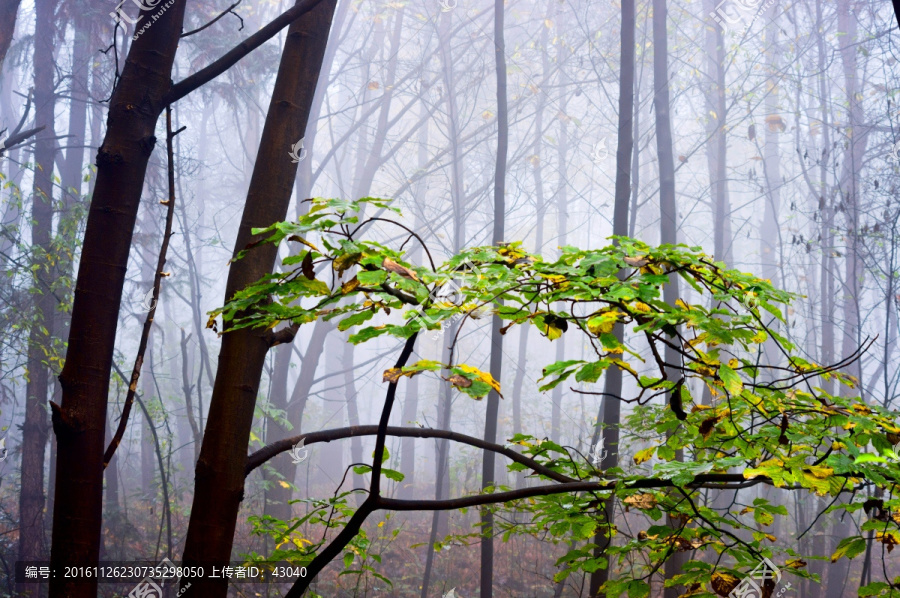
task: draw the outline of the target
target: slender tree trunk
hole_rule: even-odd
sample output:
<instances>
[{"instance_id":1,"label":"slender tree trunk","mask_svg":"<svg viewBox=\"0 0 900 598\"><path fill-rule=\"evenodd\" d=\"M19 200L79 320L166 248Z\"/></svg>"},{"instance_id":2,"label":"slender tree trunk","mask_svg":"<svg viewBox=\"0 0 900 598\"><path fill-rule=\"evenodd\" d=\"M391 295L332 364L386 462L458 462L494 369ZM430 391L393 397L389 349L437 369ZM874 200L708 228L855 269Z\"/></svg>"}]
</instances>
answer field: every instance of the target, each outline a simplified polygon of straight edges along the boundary
<instances>
[{"instance_id":1,"label":"slender tree trunk","mask_svg":"<svg viewBox=\"0 0 900 598\"><path fill-rule=\"evenodd\" d=\"M557 235L559 247L564 247L567 243L568 213L568 201L567 190L570 183L568 179L566 155L568 151L567 107L568 107L569 82L565 74L564 65L568 55L567 45L561 35L557 39L556 63L559 70L559 84L560 90L559 109L563 117L559 118L560 133L557 148L557 165L559 181L555 195L557 211ZM557 385L553 390L552 396L551 419L551 439L558 443L560 439L560 428L564 385ZM555 361L563 361L565 357L565 335L559 338L555 348ZM561 32L565 30L563 22L558 23ZM561 18L557 11L557 21Z\"/></svg>"},{"instance_id":2,"label":"slender tree trunk","mask_svg":"<svg viewBox=\"0 0 900 598\"><path fill-rule=\"evenodd\" d=\"M819 108L822 125L822 153L818 158L820 186L819 196L812 198L818 206L818 216L822 255L822 263L820 271L820 281L821 303L820 308L822 333L820 363L829 364L834 362L834 261L832 257L832 232L834 228L833 214L828 179L827 163L831 154L831 133L830 116L828 108L829 87L825 69L828 58L824 37L817 35L817 59L818 85L820 100ZM826 535L828 520L824 519L812 533L810 543L812 554L825 554L827 543ZM805 584L806 596L813 596L820 592L824 581L825 566L823 561L810 561L810 573L819 575L820 581L817 588L811 580ZM822 0L816 0L816 31L823 31ZM833 393L833 379L819 379L820 386L829 394Z\"/></svg>"},{"instance_id":3,"label":"slender tree trunk","mask_svg":"<svg viewBox=\"0 0 900 598\"><path fill-rule=\"evenodd\" d=\"M450 12L444 12L438 24L439 34L439 52L441 63L441 74L448 111L448 123L451 159L451 187L453 235L453 253L459 252L465 243L465 207L466 196L462 173L464 165L462 152L459 144L460 134L460 123L455 92L455 77L451 50L452 36ZM436 510L432 515L432 522L429 544L426 548L426 563L420 597L427 598L430 585L434 554L433 546L438 535L445 533L447 516ZM436 482L435 495L437 499L445 498L449 491L449 442L437 440L435 456L436 464ZM449 429L452 414L451 391L446 385L440 395L438 406L438 426L443 429ZM446 364L449 360L449 345L457 330L457 322L453 322L444 332L444 349L442 353L442 362Z\"/></svg>"},{"instance_id":4,"label":"slender tree trunk","mask_svg":"<svg viewBox=\"0 0 900 598\"><path fill-rule=\"evenodd\" d=\"M58 569L65 565L95 566L98 560L102 517L102 479L107 397L119 309L131 242L148 159L154 147L156 121L164 106L164 96L171 86L171 70L183 20L185 3L176 2L132 45L118 85L110 101L109 120L111 124L97 157L98 174L81 252L65 366L61 374L62 405L53 405L53 426L58 445L57 477L51 562ZM96 581L74 581L59 575L50 581L51 598L77 598L97 596Z\"/></svg>"},{"instance_id":5,"label":"slender tree trunk","mask_svg":"<svg viewBox=\"0 0 900 598\"><path fill-rule=\"evenodd\" d=\"M262 370L269 346L264 336L254 330L238 330L223 336L218 367L206 428L196 471L195 493L184 553L184 564L225 565L230 559L235 527L244 487L244 466ZM287 149L303 137L324 54L335 6L335 0L323 0L307 14L295 21L289 28L234 250L239 252L254 240L251 229L265 227L286 217L297 169L287 156ZM271 245L261 245L230 266L225 299L272 271L277 248ZM225 597L228 580L196 579L190 591L211 597Z\"/></svg>"},{"instance_id":6,"label":"slender tree trunk","mask_svg":"<svg viewBox=\"0 0 900 598\"><path fill-rule=\"evenodd\" d=\"M863 169L863 159L868 137L860 95L857 40L857 20L850 7L857 4L849 0L839 0L837 4L838 30L841 34L840 51L845 84L845 99L849 108L849 142L845 150L841 174L837 209L844 211L846 228L844 236L848 242L845 251L845 286L841 298L844 326L842 340L842 357L849 355L859 346L860 323L859 302L861 290L859 244L858 234L859 216L858 173ZM826 598L838 598L842 596L849 572L849 562L844 558L828 567ZM851 534L852 524L847 516L836 520L832 533L833 543ZM847 369L860 380L859 388L863 388L861 367L857 361ZM840 390L842 396L851 396L860 391L842 386Z\"/></svg>"},{"instance_id":7,"label":"slender tree trunk","mask_svg":"<svg viewBox=\"0 0 900 598\"><path fill-rule=\"evenodd\" d=\"M505 189L509 131L507 93L507 76L504 33L504 0L495 0L494 37L495 61L497 84L497 104L498 138L494 185L494 201L492 243L496 244L504 240L505 228ZM493 512L486 508L481 511L482 528L480 598L491 598L493 594L494 544L493 535ZM503 351L503 337L500 331L502 324L498 315L492 317L491 334L490 373L494 380L500 382ZM487 402L484 439L488 442L496 442L499 410L499 394L494 390L490 391ZM482 489L493 487L495 478L495 453L486 450L483 455Z\"/></svg>"},{"instance_id":8,"label":"slender tree trunk","mask_svg":"<svg viewBox=\"0 0 900 598\"><path fill-rule=\"evenodd\" d=\"M635 35L636 21L634 0L622 0L622 21L620 33L620 69L618 115L618 127L613 234L623 236L628 233L628 208L631 192L631 170L634 141L632 115L634 108ZM600 466L603 471L618 466L618 459L620 412L620 402L615 397L620 397L622 392L622 372L617 368L609 368L605 375L601 412L592 442L594 446L601 440L601 424L604 456ZM603 557L611 541L606 535L610 526L614 525L615 500L611 499L604 502L604 525L594 538L594 558ZM590 574L589 597L594 598L604 596L601 587L608 580L612 562ZM621 343L624 338L624 325L617 323L612 332Z\"/></svg>"},{"instance_id":9,"label":"slender tree trunk","mask_svg":"<svg viewBox=\"0 0 900 598\"><path fill-rule=\"evenodd\" d=\"M34 313L28 340L28 374L26 386L25 420L22 429L22 456L19 504L19 559L24 562L46 559L44 519L45 496L44 489L44 463L49 431L46 408L48 397L50 371L44 353L51 349L55 308L51 260L51 239L53 219L53 176L56 150L54 136L55 92L53 86L55 63L53 52L57 0L35 0L34 95L36 121L47 128L36 136L34 156L35 164L31 233L33 274L33 286L35 290ZM17 589L22 596L35 596L39 594L38 588L30 584L19 584Z\"/></svg>"},{"instance_id":10,"label":"slender tree trunk","mask_svg":"<svg viewBox=\"0 0 900 598\"><path fill-rule=\"evenodd\" d=\"M710 181L710 200L713 217L714 237L713 254L716 260L720 260L730 265L732 260L732 248L730 206L728 195L726 117L727 117L725 71L725 45L722 27L709 25L706 29L707 76L709 83L706 99L708 121L707 130L709 137L707 148L707 162ZM715 8L715 1L707 0L704 4L704 13L712 13Z\"/></svg>"},{"instance_id":11,"label":"slender tree trunk","mask_svg":"<svg viewBox=\"0 0 900 598\"><path fill-rule=\"evenodd\" d=\"M662 244L677 244L677 213L676 209L673 146L671 128L668 77L667 9L666 0L653 0L654 98L654 109L656 116L656 133L659 164L660 192L660 240ZM681 572L686 559L685 553L675 552L665 563L665 578L670 579ZM677 275L671 275L663 290L664 301L670 305L674 305L679 296ZM677 349L667 345L665 352L665 360L667 364L676 364L680 362L680 356ZM675 586L664 588L664 598L677 598L681 593ZM672 380L681 375L676 369L667 367L666 376ZM676 457L680 461L683 457L679 452Z\"/></svg>"}]
</instances>

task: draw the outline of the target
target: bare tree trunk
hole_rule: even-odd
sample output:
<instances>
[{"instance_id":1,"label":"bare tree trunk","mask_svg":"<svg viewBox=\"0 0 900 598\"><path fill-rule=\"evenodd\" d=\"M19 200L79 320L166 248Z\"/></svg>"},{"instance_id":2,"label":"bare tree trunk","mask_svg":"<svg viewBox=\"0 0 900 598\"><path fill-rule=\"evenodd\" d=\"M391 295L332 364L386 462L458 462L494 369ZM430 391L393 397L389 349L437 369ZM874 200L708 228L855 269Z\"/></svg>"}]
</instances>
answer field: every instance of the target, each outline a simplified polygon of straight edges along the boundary
<instances>
[{"instance_id":1,"label":"bare tree trunk","mask_svg":"<svg viewBox=\"0 0 900 598\"><path fill-rule=\"evenodd\" d=\"M155 145L155 123L165 104L164 96L171 86L171 70L183 20L185 3L176 2L132 44L119 84L110 102L109 120L111 124L97 157L98 172L80 259L66 361L60 379L63 392L61 406L53 405L53 426L58 445L57 478L51 561L57 569L65 565L95 566L98 560L102 517L102 479L107 397L120 303L132 237L148 159ZM50 581L50 595L54 598L84 598L97 596L97 581L82 582L58 576Z\"/></svg>"},{"instance_id":2,"label":"bare tree trunk","mask_svg":"<svg viewBox=\"0 0 900 598\"><path fill-rule=\"evenodd\" d=\"M15 27L20 0L0 0L0 69L2 69L3 63L6 55L12 42L13 35L15 31Z\"/></svg>"},{"instance_id":3,"label":"bare tree trunk","mask_svg":"<svg viewBox=\"0 0 900 598\"><path fill-rule=\"evenodd\" d=\"M660 240L662 244L677 244L677 210L675 196L675 183L673 145L671 129L669 90L667 24L667 11L666 0L653 0L653 35L654 109L656 116L656 134L658 155L660 188ZM677 552L668 558L665 564L665 578L670 579L681 572L686 561L685 553ZM674 305L679 296L677 275L670 275L668 283L663 287L663 298L667 304ZM665 362L674 366L680 362L680 356L677 349L667 344L665 352ZM681 593L676 586L664 588L664 598L677 598ZM681 374L673 367L666 367L667 378L673 380ZM679 450L676 457L680 461L683 457Z\"/></svg>"},{"instance_id":4,"label":"bare tree trunk","mask_svg":"<svg viewBox=\"0 0 900 598\"><path fill-rule=\"evenodd\" d=\"M259 384L269 344L258 330L237 330L223 336L217 373L199 460L197 464L195 493L184 553L184 564L224 565L229 561L238 511L243 497L244 466ZM335 0L324 0L308 13L294 22L289 28L234 250L240 251L253 241L252 228L267 226L286 217L297 169L287 157L287 150L304 134L335 8ZM277 249L271 245L261 245L230 266L225 299L272 271ZM224 597L227 592L227 580L195 579L191 590L210 597Z\"/></svg>"},{"instance_id":5,"label":"bare tree trunk","mask_svg":"<svg viewBox=\"0 0 900 598\"><path fill-rule=\"evenodd\" d=\"M47 408L50 370L45 359L45 351L50 350L54 332L55 308L51 260L51 239L53 220L53 178L56 150L54 131L55 92L53 85L55 66L53 43L55 37L57 0L35 0L34 94L36 123L46 127L36 138L34 154L35 166L31 232L33 281L36 297L28 342L28 376L26 386L25 420L22 429L22 456L19 504L19 561L34 561L46 559L44 516L45 498L44 487L44 463L49 431ZM37 596L39 589L29 584L18 584L17 591L24 596Z\"/></svg>"},{"instance_id":6,"label":"bare tree trunk","mask_svg":"<svg viewBox=\"0 0 900 598\"><path fill-rule=\"evenodd\" d=\"M568 149L568 139L567 118L559 118L559 125L560 129L557 150L558 163L557 165L559 181L556 192L557 222L557 229L558 247L564 247L567 243L568 213L568 203L567 190L570 183L568 179L566 156ZM559 73L559 86L560 90L559 107L561 114L567 114L568 98L568 81L565 75L564 65L568 54L567 46L562 36L558 36L556 58L556 62ZM551 439L558 443L560 439L560 427L564 385L557 385L553 390L552 396L551 419ZM563 361L565 357L565 335L556 340L555 361ZM559 22L560 30L564 30L564 24Z\"/></svg>"},{"instance_id":7,"label":"bare tree trunk","mask_svg":"<svg viewBox=\"0 0 900 598\"><path fill-rule=\"evenodd\" d=\"M505 190L509 133L507 93L507 75L504 32L504 0L495 0L494 37L495 61L497 84L497 104L498 138L494 186L494 201L492 242L496 244L504 240L505 228ZM482 528L480 598L491 598L493 594L494 544L493 535L494 528L493 512L489 509L482 509L481 514ZM502 322L498 315L492 317L491 336L490 373L494 380L500 382L503 351L503 336L500 331ZM493 388L488 396L485 418L484 441L496 443L499 406L499 395ZM483 455L482 489L492 487L495 482L495 453L486 450Z\"/></svg>"},{"instance_id":8,"label":"bare tree trunk","mask_svg":"<svg viewBox=\"0 0 900 598\"><path fill-rule=\"evenodd\" d=\"M451 187L453 235L453 252L459 252L465 243L465 207L466 196L462 173L463 169L463 155L459 146L460 132L460 124L455 91L456 87L451 50L452 34L451 30L450 13L444 12L438 24L439 34L439 52L441 63L441 74L448 111L448 121L451 161ZM434 553L434 543L438 535L445 533L447 517L439 511L432 513L432 523L429 543L426 549L426 563L420 597L427 598L430 585ZM439 439L436 443L436 482L435 495L437 499L445 498L449 491L449 442ZM438 404L438 428L449 429L452 416L451 402L452 396L449 387L445 386L442 390ZM442 362L446 364L449 360L449 346L456 333L458 323L454 322L444 330L444 349L442 353Z\"/></svg>"},{"instance_id":9,"label":"bare tree trunk","mask_svg":"<svg viewBox=\"0 0 900 598\"><path fill-rule=\"evenodd\" d=\"M635 32L636 25L634 0L622 0L622 20L620 32L620 69L618 113L618 126L613 234L623 236L628 233L628 209L631 193L631 172L634 144L632 114L634 110ZM600 466L603 471L618 466L620 403L615 397L620 397L622 390L622 372L617 368L609 368L605 375L601 412L592 442L594 446L602 439L605 455ZM594 536L594 557L599 558L603 556L611 540L605 534L614 523L615 500L611 498L604 503L604 528ZM602 597L601 586L608 580L612 562L605 567L591 573L589 587L589 598ZM612 331L620 343L624 338L624 325L617 323Z\"/></svg>"},{"instance_id":10,"label":"bare tree trunk","mask_svg":"<svg viewBox=\"0 0 900 598\"><path fill-rule=\"evenodd\" d=\"M845 149L840 181L838 209L844 211L846 218L845 280L844 291L841 295L844 327L842 341L842 356L850 355L859 345L860 325L859 301L861 290L860 279L859 232L859 211L858 174L861 170L868 137L860 95L861 86L859 81L857 39L857 20L850 7L856 3L848 0L840 0L837 4L838 30L841 34L840 51L845 84L845 97L849 110L849 142ZM849 572L849 563L845 558L829 566L826 587L826 598L838 598L842 596ZM837 519L833 529L832 538L836 541L849 535L854 524L845 516ZM857 361L848 368L860 381L859 389L863 389L861 365ZM841 386L840 391L843 396L852 396L856 390Z\"/></svg>"},{"instance_id":11,"label":"bare tree trunk","mask_svg":"<svg viewBox=\"0 0 900 598\"><path fill-rule=\"evenodd\" d=\"M710 181L710 201L713 215L714 237L713 254L716 260L720 260L730 265L732 260L731 211L728 195L726 117L727 117L725 71L725 42L722 28L716 25L706 27L705 49L707 56L707 76L709 83L706 100L709 121L707 127L709 139L707 147L707 162ZM708 14L714 11L716 3L712 0L707 0L704 4L704 13Z\"/></svg>"}]
</instances>

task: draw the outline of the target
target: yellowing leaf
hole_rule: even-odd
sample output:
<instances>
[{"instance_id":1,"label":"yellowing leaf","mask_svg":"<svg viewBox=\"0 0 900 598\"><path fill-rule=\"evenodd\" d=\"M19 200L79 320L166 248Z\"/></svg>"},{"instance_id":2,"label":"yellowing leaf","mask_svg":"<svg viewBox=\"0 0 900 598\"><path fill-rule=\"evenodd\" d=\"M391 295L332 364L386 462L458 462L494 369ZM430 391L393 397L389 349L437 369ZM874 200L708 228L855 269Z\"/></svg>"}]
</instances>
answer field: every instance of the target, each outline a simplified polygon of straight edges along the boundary
<instances>
[{"instance_id":1,"label":"yellowing leaf","mask_svg":"<svg viewBox=\"0 0 900 598\"><path fill-rule=\"evenodd\" d=\"M500 384L492 377L490 373L482 371L476 368L463 364L461 364L456 367L464 372L474 374L483 382L484 382L490 386L502 397Z\"/></svg>"},{"instance_id":2,"label":"yellowing leaf","mask_svg":"<svg viewBox=\"0 0 900 598\"><path fill-rule=\"evenodd\" d=\"M639 465L651 459L657 447L654 446L637 452L633 458L634 462Z\"/></svg>"},{"instance_id":3,"label":"yellowing leaf","mask_svg":"<svg viewBox=\"0 0 900 598\"><path fill-rule=\"evenodd\" d=\"M728 392L734 395L740 394L743 389L743 384L738 374L730 367L722 363L719 367L719 376Z\"/></svg>"},{"instance_id":4,"label":"yellowing leaf","mask_svg":"<svg viewBox=\"0 0 900 598\"><path fill-rule=\"evenodd\" d=\"M290 484L283 480L282 480L278 482L280 486L286 489L288 489L290 488Z\"/></svg>"}]
</instances>

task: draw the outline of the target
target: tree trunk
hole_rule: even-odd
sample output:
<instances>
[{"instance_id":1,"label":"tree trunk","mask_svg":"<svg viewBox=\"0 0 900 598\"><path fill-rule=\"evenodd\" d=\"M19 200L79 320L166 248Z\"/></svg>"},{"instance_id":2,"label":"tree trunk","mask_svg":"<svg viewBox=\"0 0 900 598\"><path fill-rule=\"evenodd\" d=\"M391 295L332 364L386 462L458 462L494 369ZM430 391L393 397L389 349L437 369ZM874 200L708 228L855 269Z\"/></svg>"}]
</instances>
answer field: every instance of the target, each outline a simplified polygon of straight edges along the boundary
<instances>
[{"instance_id":1,"label":"tree trunk","mask_svg":"<svg viewBox=\"0 0 900 598\"><path fill-rule=\"evenodd\" d=\"M494 39L495 61L497 84L497 104L498 138L494 185L494 201L492 243L496 244L504 240L505 226L505 187L509 134L507 94L507 75L504 33L504 0L495 0ZM493 594L494 543L493 538L493 512L489 509L482 509L481 514L482 530L481 555L480 598L491 598ZM500 331L502 324L501 319L495 314L491 323L490 375L500 383L503 351L503 337ZM496 443L499 409L499 394L492 389L488 396L485 418L484 441ZM483 455L482 489L493 487L495 478L495 453L486 450Z\"/></svg>"},{"instance_id":2,"label":"tree trunk","mask_svg":"<svg viewBox=\"0 0 900 598\"><path fill-rule=\"evenodd\" d=\"M171 71L183 20L185 3L176 2L132 44L118 85L110 101L109 129L97 157L97 178L82 247L65 365L61 375L62 404L53 406L53 427L58 442L57 477L51 561L58 570L65 565L95 566L98 560L102 517L102 477L107 398L120 303L132 237L147 163L154 147L156 121L164 106L164 96L171 86ZM97 596L97 581L73 581L59 575L49 583L52 598L76 598Z\"/></svg>"},{"instance_id":3,"label":"tree trunk","mask_svg":"<svg viewBox=\"0 0 900 598\"><path fill-rule=\"evenodd\" d=\"M859 217L858 174L861 170L868 137L861 102L856 42L857 36L857 20L851 12L851 0L841 0L837 3L838 31L842 34L840 51L845 83L845 96L849 111L849 141L844 153L838 198L839 206L845 213L847 246L845 250L845 290L841 297L844 327L842 341L842 357L849 355L859 346L860 324L859 300L861 291L859 245L858 235ZM828 568L826 591L826 598L841 598L849 573L849 561L842 559ZM837 540L851 535L852 523L846 517L837 519L833 529L833 548ZM863 388L861 366L856 362L848 367L848 372L858 377L860 381L859 389ZM840 391L843 396L851 396L859 391L841 385Z\"/></svg>"},{"instance_id":4,"label":"tree trunk","mask_svg":"<svg viewBox=\"0 0 900 598\"><path fill-rule=\"evenodd\" d=\"M818 204L818 213L822 255L822 264L820 270L820 290L821 294L820 317L822 329L820 363L829 364L834 362L834 261L832 257L832 233L834 226L828 178L828 163L831 150L831 128L828 107L829 87L825 69L828 58L824 37L817 35L817 66L820 101L819 107L822 126L822 154L818 157L820 186L819 197L813 197L814 204ZM810 544L813 554L825 554L827 543L826 533L828 521L824 519L812 533ZM823 562L815 560L810 562L809 571L820 576L819 587L814 587L814 581L807 581L805 587L807 596L813 596L821 592L822 584L824 580L825 566ZM816 0L816 31L823 31L822 0ZM819 379L820 386L829 394L833 393L833 379Z\"/></svg>"},{"instance_id":5,"label":"tree trunk","mask_svg":"<svg viewBox=\"0 0 900 598\"><path fill-rule=\"evenodd\" d=\"M46 554L44 520L45 495L44 490L44 463L49 431L46 409L50 374L44 351L51 351L55 314L55 300L50 256L54 253L51 244L53 217L53 178L56 150L54 127L55 93L53 86L55 66L53 50L57 0L35 0L34 94L36 123L47 128L36 136L34 155L35 165L31 234L33 274L33 285L36 295L28 345L25 417L22 429L22 456L19 504L19 561L45 560ZM18 584L18 592L25 597L39 595L38 588L30 584Z\"/></svg>"},{"instance_id":6,"label":"tree trunk","mask_svg":"<svg viewBox=\"0 0 900 598\"><path fill-rule=\"evenodd\" d=\"M676 210L673 144L671 129L668 78L667 9L666 0L653 0L653 14L654 108L656 116L656 131L660 185L660 240L662 244L677 244L677 214ZM670 579L681 572L686 561L686 553L676 552L668 558L665 564L665 578ZM671 275L663 290L664 301L670 305L674 305L679 296L677 275ZM665 363L676 364L680 362L680 356L677 349L667 345L665 352ZM664 589L664 598L677 598L681 593L675 585ZM667 367L666 376L672 380L681 375L676 369ZM677 452L676 459L682 460L681 450Z\"/></svg>"},{"instance_id":7,"label":"tree trunk","mask_svg":"<svg viewBox=\"0 0 900 598\"><path fill-rule=\"evenodd\" d=\"M256 330L243 329L223 336L216 379L210 404L206 429L196 470L195 492L183 559L186 565L225 565L230 559L236 521L243 494L246 455L263 365L269 348L263 334ZM288 149L303 137L324 54L336 0L323 0L307 14L295 21L289 28L234 250L236 255L255 239L250 230L285 219L297 170L287 157ZM261 245L230 266L225 299L272 271L277 249L274 245ZM198 579L193 581L192 591L211 597L226 596L227 580Z\"/></svg>"},{"instance_id":8,"label":"tree trunk","mask_svg":"<svg viewBox=\"0 0 900 598\"><path fill-rule=\"evenodd\" d=\"M11 45L15 29L20 0L0 0L0 69L2 69L5 57Z\"/></svg>"},{"instance_id":9,"label":"tree trunk","mask_svg":"<svg viewBox=\"0 0 900 598\"><path fill-rule=\"evenodd\" d=\"M620 33L620 69L614 215L613 234L623 236L628 233L628 209L631 192L631 169L634 145L632 114L634 110L635 32L636 25L634 0L622 0L622 21ZM620 402L614 398L622 395L622 372L617 368L609 368L606 372L604 382L604 396L597 427L592 440L594 446L600 441L602 428L603 449L605 454L600 466L603 471L618 466L618 456L620 413ZM612 562L590 574L589 597L596 598L604 595L600 588L608 580ZM594 558L602 558L611 542L601 530L594 538ZM614 525L615 500L611 499L604 502L604 525ZM617 323L612 332L621 343L624 338L624 325Z\"/></svg>"}]
</instances>

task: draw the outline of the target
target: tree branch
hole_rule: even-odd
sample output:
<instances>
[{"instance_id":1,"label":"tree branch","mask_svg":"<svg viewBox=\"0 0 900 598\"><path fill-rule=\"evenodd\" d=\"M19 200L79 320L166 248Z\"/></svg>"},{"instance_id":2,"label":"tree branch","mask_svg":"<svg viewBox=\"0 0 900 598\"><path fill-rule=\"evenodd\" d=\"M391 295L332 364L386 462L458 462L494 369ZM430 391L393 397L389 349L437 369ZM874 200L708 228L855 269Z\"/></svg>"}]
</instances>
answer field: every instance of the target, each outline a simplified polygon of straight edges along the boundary
<instances>
[{"instance_id":1,"label":"tree branch","mask_svg":"<svg viewBox=\"0 0 900 598\"><path fill-rule=\"evenodd\" d=\"M167 206L165 229L157 265L154 277L154 285L152 291L152 301L143 326L138 350L132 372L125 401L116 432L104 454L103 465L104 469L108 466L124 435L133 403L136 395L137 384L140 376L144 358L156 310L163 273L173 225L175 198L174 159L173 138L185 128L176 131L172 131L171 107L166 107L167 130L168 186L169 193L167 201L160 202Z\"/></svg>"},{"instance_id":2,"label":"tree branch","mask_svg":"<svg viewBox=\"0 0 900 598\"><path fill-rule=\"evenodd\" d=\"M487 442L479 438L441 429L422 428L388 427L385 434L395 437L430 438L446 439L502 454L512 460L525 465L537 473L562 483L575 482L576 480L547 468L536 461L513 450L498 444ZM303 439L305 447L320 442L328 442L352 437L376 435L379 427L375 425L363 425L338 428L303 434L275 442L255 452L248 457L245 475L249 475L252 471L277 455L290 449Z\"/></svg>"},{"instance_id":3,"label":"tree branch","mask_svg":"<svg viewBox=\"0 0 900 598\"><path fill-rule=\"evenodd\" d=\"M165 104L169 105L181 99L193 91L224 73L232 66L255 49L273 37L287 26L313 9L322 0L298 0L297 4L277 17L261 29L215 61L197 72L172 86L164 99Z\"/></svg>"},{"instance_id":4,"label":"tree branch","mask_svg":"<svg viewBox=\"0 0 900 598\"><path fill-rule=\"evenodd\" d=\"M181 34L180 38L182 39L200 32L214 24L228 13L233 13L241 22L241 27L239 31L243 29L243 21L240 16L233 12L233 9L237 7L241 2L243 0L238 0L225 10L220 13L220 14L204 25L191 31Z\"/></svg>"}]
</instances>

